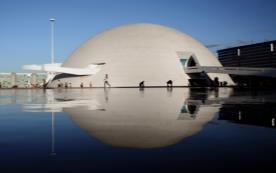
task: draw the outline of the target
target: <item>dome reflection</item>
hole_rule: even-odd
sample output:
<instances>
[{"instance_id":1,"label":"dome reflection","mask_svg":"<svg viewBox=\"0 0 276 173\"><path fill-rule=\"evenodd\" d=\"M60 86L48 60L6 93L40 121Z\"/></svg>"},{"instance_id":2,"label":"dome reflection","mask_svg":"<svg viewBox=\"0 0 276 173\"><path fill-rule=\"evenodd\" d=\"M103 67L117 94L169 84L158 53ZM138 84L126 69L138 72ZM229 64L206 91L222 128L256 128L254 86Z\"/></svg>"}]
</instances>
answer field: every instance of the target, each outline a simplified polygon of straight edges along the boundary
<instances>
[{"instance_id":1,"label":"dome reflection","mask_svg":"<svg viewBox=\"0 0 276 173\"><path fill-rule=\"evenodd\" d=\"M100 104L104 106L104 110L93 110L85 109L85 107L68 107L63 109L79 127L84 130L90 135L98 139L102 142L106 144L118 147L139 148L155 148L168 146L176 143L185 138L197 133L197 132L201 130L202 126L213 118L214 113L218 111L218 107L199 107L196 105L183 105L189 95L187 90L180 89L176 89L172 92L161 89L138 91L130 89L124 90L113 90L109 92L105 92L105 100L98 99Z\"/></svg>"}]
</instances>

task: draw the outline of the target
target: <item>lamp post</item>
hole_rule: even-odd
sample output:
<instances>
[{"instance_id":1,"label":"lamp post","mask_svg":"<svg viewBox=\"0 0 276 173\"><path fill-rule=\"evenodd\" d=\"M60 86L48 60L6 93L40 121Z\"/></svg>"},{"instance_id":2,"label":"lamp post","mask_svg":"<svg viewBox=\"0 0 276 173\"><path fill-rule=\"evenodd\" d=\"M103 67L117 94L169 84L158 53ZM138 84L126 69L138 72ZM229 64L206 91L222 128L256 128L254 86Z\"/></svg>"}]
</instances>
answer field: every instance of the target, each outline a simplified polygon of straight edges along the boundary
<instances>
[{"instance_id":1,"label":"lamp post","mask_svg":"<svg viewBox=\"0 0 276 173\"><path fill-rule=\"evenodd\" d=\"M56 155L55 148L55 114L53 111L52 114L51 121L52 119L51 126L51 155ZM56 19L53 18L49 19L49 20L51 24L51 64L54 64L54 36L54 28L55 20ZM55 75L51 73L51 76L53 76Z\"/></svg>"},{"instance_id":2,"label":"lamp post","mask_svg":"<svg viewBox=\"0 0 276 173\"><path fill-rule=\"evenodd\" d=\"M55 20L56 19L53 18L49 19L49 20L51 24L51 62L53 65L54 61L54 28Z\"/></svg>"},{"instance_id":3,"label":"lamp post","mask_svg":"<svg viewBox=\"0 0 276 173\"><path fill-rule=\"evenodd\" d=\"M54 30L55 18L53 18L49 19L49 20L51 24L51 64L54 64L55 60L54 59ZM55 74L54 72L47 72L47 77L45 83L48 83L54 78Z\"/></svg>"}]
</instances>

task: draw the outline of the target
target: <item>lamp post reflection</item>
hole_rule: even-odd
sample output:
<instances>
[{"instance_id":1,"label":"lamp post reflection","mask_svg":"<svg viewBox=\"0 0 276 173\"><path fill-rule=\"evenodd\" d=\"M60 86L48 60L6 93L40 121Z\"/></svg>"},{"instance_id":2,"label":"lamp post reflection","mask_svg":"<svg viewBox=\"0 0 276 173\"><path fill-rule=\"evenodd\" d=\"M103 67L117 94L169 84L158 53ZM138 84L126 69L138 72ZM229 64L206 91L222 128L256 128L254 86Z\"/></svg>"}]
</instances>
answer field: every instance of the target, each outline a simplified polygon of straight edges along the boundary
<instances>
[{"instance_id":1,"label":"lamp post reflection","mask_svg":"<svg viewBox=\"0 0 276 173\"><path fill-rule=\"evenodd\" d=\"M55 154L56 156L55 147L55 112L52 112L51 115L51 151L50 155L54 156Z\"/></svg>"}]
</instances>

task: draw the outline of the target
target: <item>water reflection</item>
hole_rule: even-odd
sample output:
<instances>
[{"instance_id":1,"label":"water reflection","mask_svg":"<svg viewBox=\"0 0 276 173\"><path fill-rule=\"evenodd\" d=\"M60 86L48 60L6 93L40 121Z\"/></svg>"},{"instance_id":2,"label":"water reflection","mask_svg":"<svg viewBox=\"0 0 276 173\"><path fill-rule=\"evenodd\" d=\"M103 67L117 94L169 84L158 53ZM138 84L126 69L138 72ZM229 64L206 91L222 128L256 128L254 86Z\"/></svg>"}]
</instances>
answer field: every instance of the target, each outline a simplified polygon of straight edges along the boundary
<instances>
[{"instance_id":1,"label":"water reflection","mask_svg":"<svg viewBox=\"0 0 276 173\"><path fill-rule=\"evenodd\" d=\"M22 105L22 111L31 112L52 112L52 136L54 136L54 127L59 125L54 121L55 117L54 112L65 112L77 126L86 132L92 137L97 139L106 144L117 147L140 148L159 148L175 144L182 140L199 132L207 122L211 121L218 114L218 120L226 120L235 123L271 127L275 127L276 105L274 93L249 93L234 91L228 88L224 88L217 90L202 89L200 90L178 88L170 89L147 89L143 90L135 89L108 89L87 89L79 90L75 89L69 90L64 89L50 90L0 90L0 105L13 104L18 104ZM55 153L53 141L52 153ZM53 137L52 141L56 140Z\"/></svg>"},{"instance_id":2,"label":"water reflection","mask_svg":"<svg viewBox=\"0 0 276 173\"><path fill-rule=\"evenodd\" d=\"M250 104L246 103L248 104L227 104L223 105L219 112L219 120L227 120L234 123L246 124L262 126L269 127L274 127L275 129L276 108L276 103L258 103Z\"/></svg>"},{"instance_id":3,"label":"water reflection","mask_svg":"<svg viewBox=\"0 0 276 173\"><path fill-rule=\"evenodd\" d=\"M205 94L192 94L186 102L189 107L193 106L196 112L196 107L201 106L207 106L211 105L220 107L218 113L218 120L226 120L233 123L244 124L259 126L271 127L275 127L276 111L276 103L275 96L276 96L274 91L257 92L247 91L236 91L230 90L227 92L223 92L223 97L221 96L221 92L215 91L206 91Z\"/></svg>"},{"instance_id":4,"label":"water reflection","mask_svg":"<svg viewBox=\"0 0 276 173\"><path fill-rule=\"evenodd\" d=\"M196 118L191 119L182 117L192 117L196 114L189 109L189 106L186 111L182 110L187 106L183 106L188 95L186 90L176 90L168 96L167 90L150 90L138 91L130 89L124 90L111 90L108 94L108 102L100 102L104 107L106 111L93 111L85 109L82 107L75 107L73 108L67 107L63 109L81 129L84 129L87 133L103 142L103 143L119 147L142 148L154 148L163 147L174 144L181 140L198 132L206 122L211 120L218 109L217 107L203 107L198 109Z\"/></svg>"}]
</instances>

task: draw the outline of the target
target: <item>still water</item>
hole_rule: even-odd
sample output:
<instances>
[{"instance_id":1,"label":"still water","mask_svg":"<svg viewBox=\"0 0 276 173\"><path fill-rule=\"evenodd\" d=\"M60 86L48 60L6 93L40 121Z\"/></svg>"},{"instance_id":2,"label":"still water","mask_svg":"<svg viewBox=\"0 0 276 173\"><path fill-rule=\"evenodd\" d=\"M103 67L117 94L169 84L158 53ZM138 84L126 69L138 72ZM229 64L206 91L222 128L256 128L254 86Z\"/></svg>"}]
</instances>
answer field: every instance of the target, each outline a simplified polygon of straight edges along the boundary
<instances>
[{"instance_id":1,"label":"still water","mask_svg":"<svg viewBox=\"0 0 276 173\"><path fill-rule=\"evenodd\" d=\"M217 90L180 88L168 89L164 88L139 90L135 88L129 89L112 89L77 89L33 90L21 89L13 90L0 90L0 172L8 173L13 172L70 172L74 173L93 172L202 172L210 171L215 172L262 170L262 172L270 169L274 170L276 158L276 91L243 91L224 88Z\"/></svg>"}]
</instances>

